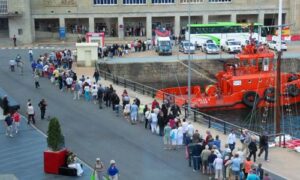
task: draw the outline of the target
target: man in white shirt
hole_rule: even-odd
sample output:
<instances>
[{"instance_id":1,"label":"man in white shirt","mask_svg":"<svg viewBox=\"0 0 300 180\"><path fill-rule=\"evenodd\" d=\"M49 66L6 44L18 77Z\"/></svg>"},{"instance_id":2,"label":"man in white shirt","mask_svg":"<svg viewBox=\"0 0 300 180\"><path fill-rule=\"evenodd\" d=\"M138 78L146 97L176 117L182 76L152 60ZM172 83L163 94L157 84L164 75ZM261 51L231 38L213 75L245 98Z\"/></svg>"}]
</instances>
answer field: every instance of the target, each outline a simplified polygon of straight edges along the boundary
<instances>
[{"instance_id":1,"label":"man in white shirt","mask_svg":"<svg viewBox=\"0 0 300 180\"><path fill-rule=\"evenodd\" d=\"M186 143L188 144L191 140L192 137L194 133L194 128L192 123L190 122L189 121L187 128L187 132Z\"/></svg>"},{"instance_id":2,"label":"man in white shirt","mask_svg":"<svg viewBox=\"0 0 300 180\"><path fill-rule=\"evenodd\" d=\"M67 91L70 91L72 86L73 80L70 76L66 78Z\"/></svg>"},{"instance_id":3,"label":"man in white shirt","mask_svg":"<svg viewBox=\"0 0 300 180\"><path fill-rule=\"evenodd\" d=\"M13 59L12 59L9 61L11 72L14 72L15 70L16 61Z\"/></svg>"},{"instance_id":4,"label":"man in white shirt","mask_svg":"<svg viewBox=\"0 0 300 180\"><path fill-rule=\"evenodd\" d=\"M32 121L34 125L35 123L35 118L34 117L35 113L34 108L31 103L28 103L27 112L28 118L28 122L27 122L29 125L30 121Z\"/></svg>"},{"instance_id":5,"label":"man in white shirt","mask_svg":"<svg viewBox=\"0 0 300 180\"><path fill-rule=\"evenodd\" d=\"M92 83L90 78L88 76L85 82L86 82L90 85L88 86L92 86Z\"/></svg>"},{"instance_id":6,"label":"man in white shirt","mask_svg":"<svg viewBox=\"0 0 300 180\"><path fill-rule=\"evenodd\" d=\"M186 140L188 128L188 123L187 123L185 118L184 118L182 123L183 137L183 141L187 146Z\"/></svg>"},{"instance_id":7,"label":"man in white shirt","mask_svg":"<svg viewBox=\"0 0 300 180\"><path fill-rule=\"evenodd\" d=\"M29 59L32 64L33 59L34 61L33 56L33 50L30 48L28 52L29 56Z\"/></svg>"},{"instance_id":8,"label":"man in white shirt","mask_svg":"<svg viewBox=\"0 0 300 180\"><path fill-rule=\"evenodd\" d=\"M228 137L227 140L227 144L228 142L229 147L231 150L232 152L235 148L236 140L236 136L233 129L232 131L231 129L231 132Z\"/></svg>"}]
</instances>

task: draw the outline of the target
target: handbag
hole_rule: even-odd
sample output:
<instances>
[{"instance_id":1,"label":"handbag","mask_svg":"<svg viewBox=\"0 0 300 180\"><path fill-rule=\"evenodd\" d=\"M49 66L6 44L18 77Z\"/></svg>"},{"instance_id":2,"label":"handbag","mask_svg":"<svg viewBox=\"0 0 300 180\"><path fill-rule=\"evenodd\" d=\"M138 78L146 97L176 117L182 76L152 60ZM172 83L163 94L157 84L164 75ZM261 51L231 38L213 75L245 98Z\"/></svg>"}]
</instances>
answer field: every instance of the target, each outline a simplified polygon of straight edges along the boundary
<instances>
[{"instance_id":1,"label":"handbag","mask_svg":"<svg viewBox=\"0 0 300 180\"><path fill-rule=\"evenodd\" d=\"M96 171L94 170L91 175L90 178L90 180L96 180Z\"/></svg>"},{"instance_id":2,"label":"handbag","mask_svg":"<svg viewBox=\"0 0 300 180\"><path fill-rule=\"evenodd\" d=\"M159 134L160 130L159 126L156 126L156 130L155 128L156 132L156 134Z\"/></svg>"}]
</instances>

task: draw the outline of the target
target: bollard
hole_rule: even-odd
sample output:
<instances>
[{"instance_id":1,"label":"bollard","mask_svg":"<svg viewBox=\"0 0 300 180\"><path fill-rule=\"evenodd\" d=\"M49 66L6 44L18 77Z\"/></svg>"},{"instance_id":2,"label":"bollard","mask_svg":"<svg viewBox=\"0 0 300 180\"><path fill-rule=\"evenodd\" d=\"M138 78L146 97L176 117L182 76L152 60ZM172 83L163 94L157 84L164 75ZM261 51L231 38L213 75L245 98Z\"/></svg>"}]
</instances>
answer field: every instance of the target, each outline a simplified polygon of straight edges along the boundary
<instances>
[{"instance_id":1,"label":"bollard","mask_svg":"<svg viewBox=\"0 0 300 180\"><path fill-rule=\"evenodd\" d=\"M281 144L282 141L281 140L282 136L280 134L279 139L279 147L281 147L282 143ZM276 135L275 136L276 138Z\"/></svg>"},{"instance_id":2,"label":"bollard","mask_svg":"<svg viewBox=\"0 0 300 180\"><path fill-rule=\"evenodd\" d=\"M152 98L155 98L155 92L153 88L152 91Z\"/></svg>"},{"instance_id":3,"label":"bollard","mask_svg":"<svg viewBox=\"0 0 300 180\"><path fill-rule=\"evenodd\" d=\"M142 87L142 92L144 96L145 93L145 89L144 84Z\"/></svg>"},{"instance_id":4,"label":"bollard","mask_svg":"<svg viewBox=\"0 0 300 180\"><path fill-rule=\"evenodd\" d=\"M224 134L226 134L226 122L224 122Z\"/></svg>"},{"instance_id":5,"label":"bollard","mask_svg":"<svg viewBox=\"0 0 300 180\"><path fill-rule=\"evenodd\" d=\"M136 83L133 83L133 90L136 91Z\"/></svg>"},{"instance_id":6,"label":"bollard","mask_svg":"<svg viewBox=\"0 0 300 180\"><path fill-rule=\"evenodd\" d=\"M283 148L286 148L286 143L285 134L283 134Z\"/></svg>"},{"instance_id":7,"label":"bollard","mask_svg":"<svg viewBox=\"0 0 300 180\"><path fill-rule=\"evenodd\" d=\"M197 120L197 116L196 118L197 114L195 110L194 112L194 122L198 121Z\"/></svg>"},{"instance_id":8,"label":"bollard","mask_svg":"<svg viewBox=\"0 0 300 180\"><path fill-rule=\"evenodd\" d=\"M209 123L208 124L208 128L211 128L211 117L210 116L208 117Z\"/></svg>"},{"instance_id":9,"label":"bollard","mask_svg":"<svg viewBox=\"0 0 300 180\"><path fill-rule=\"evenodd\" d=\"M125 89L127 85L126 84L126 79L124 79L124 87Z\"/></svg>"}]
</instances>

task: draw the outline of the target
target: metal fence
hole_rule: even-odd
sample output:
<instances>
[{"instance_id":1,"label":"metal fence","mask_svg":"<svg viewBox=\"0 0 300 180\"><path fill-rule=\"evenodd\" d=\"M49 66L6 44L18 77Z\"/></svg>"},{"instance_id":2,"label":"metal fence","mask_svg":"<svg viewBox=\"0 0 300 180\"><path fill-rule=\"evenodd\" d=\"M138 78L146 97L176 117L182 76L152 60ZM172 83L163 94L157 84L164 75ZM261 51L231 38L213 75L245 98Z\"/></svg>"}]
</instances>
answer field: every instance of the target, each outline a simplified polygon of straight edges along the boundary
<instances>
[{"instance_id":1,"label":"metal fence","mask_svg":"<svg viewBox=\"0 0 300 180\"><path fill-rule=\"evenodd\" d=\"M111 80L114 84L123 86L124 88L128 88L136 92L138 92L144 95L147 95L152 97L154 99L158 91L159 92L163 93L163 97L172 96L173 100L178 99L182 99L182 97L171 94L166 93L159 90L143 84L129 80L119 76L113 75L114 74L99 69L99 64L95 62L95 69L99 72L100 76L106 80ZM196 110L192 108L190 119L194 121L194 122L198 122L205 125L209 128L213 128L218 130L224 133L225 134L227 134L231 132L231 130L234 130L237 135L240 135L243 129L245 129L245 128L220 119L215 117ZM282 133L278 133L280 134L275 134L269 135L269 141L274 141L276 137L279 137L279 146L285 147L286 142L285 139L285 135ZM248 130L248 131L251 135L260 136L262 135L260 133ZM183 108L187 108L185 107L183 106Z\"/></svg>"}]
</instances>

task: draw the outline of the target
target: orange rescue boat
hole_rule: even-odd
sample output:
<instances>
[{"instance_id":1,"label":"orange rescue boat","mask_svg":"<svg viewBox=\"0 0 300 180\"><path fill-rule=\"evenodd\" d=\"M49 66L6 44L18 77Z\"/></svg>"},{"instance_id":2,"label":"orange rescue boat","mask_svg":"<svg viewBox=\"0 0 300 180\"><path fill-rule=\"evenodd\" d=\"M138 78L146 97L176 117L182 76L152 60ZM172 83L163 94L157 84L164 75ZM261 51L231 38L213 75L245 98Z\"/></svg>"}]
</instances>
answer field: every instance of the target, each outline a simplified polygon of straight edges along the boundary
<instances>
[{"instance_id":1,"label":"orange rescue boat","mask_svg":"<svg viewBox=\"0 0 300 180\"><path fill-rule=\"evenodd\" d=\"M247 45L240 54L237 55L237 61L224 64L224 70L217 73L216 75L217 83L205 86L204 88L205 92L201 92L201 86L191 86L191 107L200 111L221 110L231 110L235 109L271 106L274 106L275 98L276 68L274 61L274 53L264 47L256 48L255 45ZM288 105L300 102L299 88L300 86L300 74L281 72L281 89L280 91L281 105ZM177 105L183 105L188 99L188 86L182 87L172 87L159 90L156 94L156 98L161 99L165 99L169 96Z\"/></svg>"}]
</instances>

